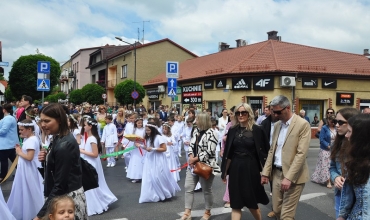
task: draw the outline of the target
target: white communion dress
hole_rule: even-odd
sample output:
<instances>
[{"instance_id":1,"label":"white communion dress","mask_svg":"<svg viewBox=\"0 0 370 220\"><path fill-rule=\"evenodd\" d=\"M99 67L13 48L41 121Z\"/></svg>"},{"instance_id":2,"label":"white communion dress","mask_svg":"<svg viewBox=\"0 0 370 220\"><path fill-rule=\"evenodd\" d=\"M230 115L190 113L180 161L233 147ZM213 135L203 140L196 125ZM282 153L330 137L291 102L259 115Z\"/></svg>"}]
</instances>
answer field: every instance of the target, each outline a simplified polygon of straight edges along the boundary
<instances>
[{"instance_id":1,"label":"white communion dress","mask_svg":"<svg viewBox=\"0 0 370 220\"><path fill-rule=\"evenodd\" d=\"M115 196L110 190L105 180L102 166L101 161L99 157L94 158L86 155L82 153L82 158L89 162L93 166L94 166L98 174L98 181L99 187L94 189L89 190L85 192L86 198L88 216L99 214L103 213L103 212L108 210L108 205L109 205L118 200ZM97 143L97 139L93 136L89 136L86 141L85 147L84 147L86 151L92 152L92 148L91 143Z\"/></svg>"},{"instance_id":2,"label":"white communion dress","mask_svg":"<svg viewBox=\"0 0 370 220\"><path fill-rule=\"evenodd\" d=\"M139 203L152 202L156 202L165 200L175 196L176 192L181 190L174 178L172 176L168 166L166 157L165 152L151 151L145 154L143 173L142 181L140 198L139 199ZM160 144L165 143L164 139L161 135L157 135L154 140L153 145L154 148L159 148ZM151 143L147 141L147 147Z\"/></svg>"},{"instance_id":3,"label":"white communion dress","mask_svg":"<svg viewBox=\"0 0 370 220\"><path fill-rule=\"evenodd\" d=\"M146 151L140 148L140 149L135 147L135 149L131 150L130 153L130 164L128 168L127 169L127 173L126 177L130 179L137 180L142 179L143 169L143 162ZM145 128L135 128L134 130L134 134L141 137L144 137L145 132ZM133 143L132 146L135 146Z\"/></svg>"}]
</instances>

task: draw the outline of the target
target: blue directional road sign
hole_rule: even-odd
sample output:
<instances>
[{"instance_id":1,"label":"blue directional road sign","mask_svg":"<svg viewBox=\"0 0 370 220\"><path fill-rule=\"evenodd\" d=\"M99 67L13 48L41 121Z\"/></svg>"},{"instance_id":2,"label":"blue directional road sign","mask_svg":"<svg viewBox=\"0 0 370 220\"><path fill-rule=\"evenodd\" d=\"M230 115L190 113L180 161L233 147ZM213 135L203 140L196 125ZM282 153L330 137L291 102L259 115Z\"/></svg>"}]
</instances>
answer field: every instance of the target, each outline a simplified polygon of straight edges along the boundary
<instances>
[{"instance_id":1,"label":"blue directional road sign","mask_svg":"<svg viewBox=\"0 0 370 220\"><path fill-rule=\"evenodd\" d=\"M176 96L176 95L177 79L175 78L168 78L168 96Z\"/></svg>"},{"instance_id":2,"label":"blue directional road sign","mask_svg":"<svg viewBox=\"0 0 370 220\"><path fill-rule=\"evenodd\" d=\"M50 62L48 61L38 61L37 66L37 72L39 73L50 74Z\"/></svg>"},{"instance_id":3,"label":"blue directional road sign","mask_svg":"<svg viewBox=\"0 0 370 220\"><path fill-rule=\"evenodd\" d=\"M37 79L37 91L50 91L50 79Z\"/></svg>"},{"instance_id":4,"label":"blue directional road sign","mask_svg":"<svg viewBox=\"0 0 370 220\"><path fill-rule=\"evenodd\" d=\"M3 66L8 67L9 66L9 62L0 62L0 66Z\"/></svg>"}]
</instances>

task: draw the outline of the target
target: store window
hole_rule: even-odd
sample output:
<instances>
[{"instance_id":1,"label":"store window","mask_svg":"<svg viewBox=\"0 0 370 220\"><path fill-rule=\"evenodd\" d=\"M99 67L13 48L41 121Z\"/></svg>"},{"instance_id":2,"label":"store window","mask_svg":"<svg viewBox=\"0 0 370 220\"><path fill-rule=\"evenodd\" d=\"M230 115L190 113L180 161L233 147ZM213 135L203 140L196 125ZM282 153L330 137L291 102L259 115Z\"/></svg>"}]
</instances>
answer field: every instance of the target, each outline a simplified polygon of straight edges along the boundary
<instances>
[{"instance_id":1,"label":"store window","mask_svg":"<svg viewBox=\"0 0 370 220\"><path fill-rule=\"evenodd\" d=\"M223 102L221 101L214 101L212 102L208 102L208 109L210 109L212 113L212 115L210 116L216 117L217 120L221 115L223 108Z\"/></svg>"},{"instance_id":2,"label":"store window","mask_svg":"<svg viewBox=\"0 0 370 220\"><path fill-rule=\"evenodd\" d=\"M251 107L254 113L257 109L258 113L258 116L260 116L263 114L263 97L248 97L248 101L247 102ZM257 118L255 114L255 119L256 121L258 117Z\"/></svg>"},{"instance_id":3,"label":"store window","mask_svg":"<svg viewBox=\"0 0 370 220\"><path fill-rule=\"evenodd\" d=\"M317 127L318 125L317 123L313 122L316 115L318 121L320 121L325 114L324 113L324 106L323 108L324 103L323 101L313 100L299 100L299 109L298 113L301 109L304 109L306 113L306 116L309 118L311 126L313 127Z\"/></svg>"}]
</instances>

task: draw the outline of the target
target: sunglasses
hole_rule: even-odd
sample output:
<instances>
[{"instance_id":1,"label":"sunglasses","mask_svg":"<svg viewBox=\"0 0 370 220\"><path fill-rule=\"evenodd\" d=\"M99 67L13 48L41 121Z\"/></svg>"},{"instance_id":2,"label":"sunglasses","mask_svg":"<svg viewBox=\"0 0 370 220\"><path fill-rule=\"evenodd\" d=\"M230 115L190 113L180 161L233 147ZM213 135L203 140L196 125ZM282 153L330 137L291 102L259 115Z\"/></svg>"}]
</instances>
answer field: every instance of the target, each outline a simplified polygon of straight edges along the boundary
<instances>
[{"instance_id":1,"label":"sunglasses","mask_svg":"<svg viewBox=\"0 0 370 220\"><path fill-rule=\"evenodd\" d=\"M286 109L287 106L282 109L277 111L273 110L272 110L274 114L280 115L281 113L282 115L282 111Z\"/></svg>"},{"instance_id":2,"label":"sunglasses","mask_svg":"<svg viewBox=\"0 0 370 220\"><path fill-rule=\"evenodd\" d=\"M248 114L248 112L246 111L239 111L235 112L235 115L238 116L247 116Z\"/></svg>"},{"instance_id":3,"label":"sunglasses","mask_svg":"<svg viewBox=\"0 0 370 220\"><path fill-rule=\"evenodd\" d=\"M334 112L327 112L327 114L334 114Z\"/></svg>"},{"instance_id":4,"label":"sunglasses","mask_svg":"<svg viewBox=\"0 0 370 220\"><path fill-rule=\"evenodd\" d=\"M332 121L334 124L335 125L338 123L339 126L343 126L342 125L347 123L347 121L333 119Z\"/></svg>"}]
</instances>

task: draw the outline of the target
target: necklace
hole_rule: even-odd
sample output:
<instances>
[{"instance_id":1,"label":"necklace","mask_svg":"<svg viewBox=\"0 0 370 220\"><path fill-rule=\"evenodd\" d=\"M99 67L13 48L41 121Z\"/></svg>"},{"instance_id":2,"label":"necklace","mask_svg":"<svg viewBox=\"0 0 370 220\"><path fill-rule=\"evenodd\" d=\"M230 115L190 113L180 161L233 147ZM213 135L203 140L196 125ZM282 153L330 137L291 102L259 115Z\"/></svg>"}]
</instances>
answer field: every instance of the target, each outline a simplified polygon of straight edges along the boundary
<instances>
[{"instance_id":1,"label":"necklace","mask_svg":"<svg viewBox=\"0 0 370 220\"><path fill-rule=\"evenodd\" d=\"M240 137L242 137L245 131L247 131L247 129L243 127L240 127L241 131L240 130L240 134L237 135Z\"/></svg>"}]
</instances>

